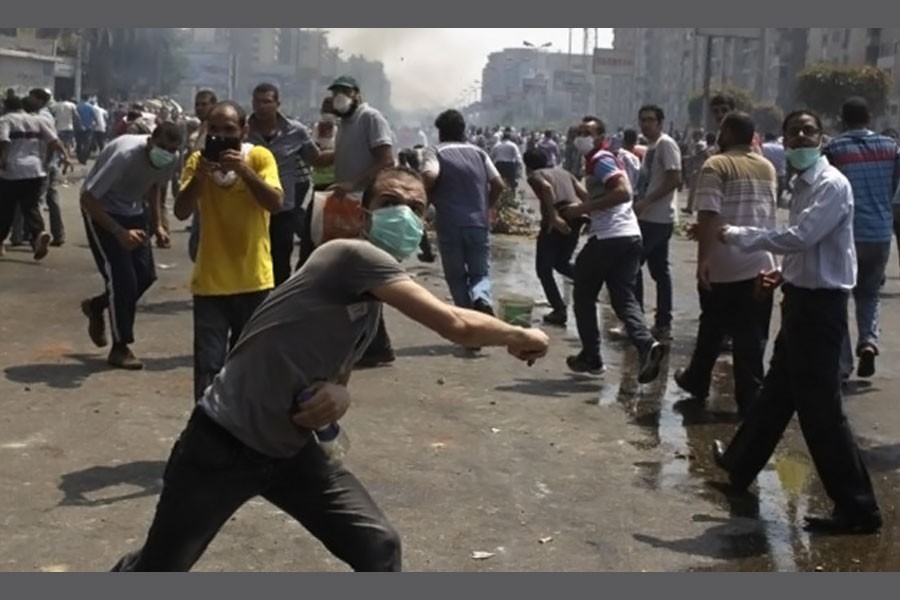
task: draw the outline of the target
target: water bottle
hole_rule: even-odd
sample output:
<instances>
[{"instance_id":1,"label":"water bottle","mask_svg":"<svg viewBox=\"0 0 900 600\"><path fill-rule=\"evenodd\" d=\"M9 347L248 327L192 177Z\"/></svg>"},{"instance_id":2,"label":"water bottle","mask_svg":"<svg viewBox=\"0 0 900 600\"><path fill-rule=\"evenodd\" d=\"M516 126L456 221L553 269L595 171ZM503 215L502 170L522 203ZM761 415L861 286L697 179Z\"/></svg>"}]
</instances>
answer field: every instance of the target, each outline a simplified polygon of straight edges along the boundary
<instances>
[{"instance_id":1,"label":"water bottle","mask_svg":"<svg viewBox=\"0 0 900 600\"><path fill-rule=\"evenodd\" d=\"M344 429L336 422L315 431L316 438L320 446L331 459L340 461L346 456L350 448L350 440ZM301 392L296 402L297 406L301 406L312 398L318 390L317 386L312 386Z\"/></svg>"}]
</instances>

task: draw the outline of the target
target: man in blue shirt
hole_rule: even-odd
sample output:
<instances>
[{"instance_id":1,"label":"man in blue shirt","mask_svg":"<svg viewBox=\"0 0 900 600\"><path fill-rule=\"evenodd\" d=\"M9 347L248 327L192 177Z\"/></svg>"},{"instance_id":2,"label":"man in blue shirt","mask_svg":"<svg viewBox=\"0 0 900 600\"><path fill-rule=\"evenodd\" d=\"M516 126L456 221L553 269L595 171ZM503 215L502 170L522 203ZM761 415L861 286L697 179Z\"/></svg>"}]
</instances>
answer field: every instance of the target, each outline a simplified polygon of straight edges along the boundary
<instances>
[{"instance_id":1,"label":"man in blue shirt","mask_svg":"<svg viewBox=\"0 0 900 600\"><path fill-rule=\"evenodd\" d=\"M875 372L875 359L877 355L879 294L890 253L893 230L893 212L892 203L900 174L900 149L894 139L876 133L868 128L871 117L868 105L864 99L857 97L846 100L842 110L842 120L845 127L844 133L830 140L824 148L824 154L849 180L853 191L854 205L853 231L856 250L858 275L853 291L858 333L856 351L859 361L857 373L858 377L871 377ZM852 369L852 354L848 337L842 352L841 370L846 379Z\"/></svg>"},{"instance_id":2,"label":"man in blue shirt","mask_svg":"<svg viewBox=\"0 0 900 600\"><path fill-rule=\"evenodd\" d=\"M90 98L88 94L83 94L81 98L81 102L77 105L76 110L78 117L78 122L76 132L76 138L77 158L82 165L86 164L90 154L94 137L93 132L96 119L96 114L93 105L88 102Z\"/></svg>"}]
</instances>

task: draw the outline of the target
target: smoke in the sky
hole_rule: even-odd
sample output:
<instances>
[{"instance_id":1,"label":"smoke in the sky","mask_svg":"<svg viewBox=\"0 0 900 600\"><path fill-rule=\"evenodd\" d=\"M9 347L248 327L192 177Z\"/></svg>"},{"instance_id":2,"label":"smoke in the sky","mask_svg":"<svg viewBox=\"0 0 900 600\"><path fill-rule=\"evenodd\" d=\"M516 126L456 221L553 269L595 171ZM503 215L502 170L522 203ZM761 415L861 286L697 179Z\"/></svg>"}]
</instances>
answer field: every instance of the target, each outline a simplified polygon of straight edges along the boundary
<instances>
[{"instance_id":1,"label":"smoke in the sky","mask_svg":"<svg viewBox=\"0 0 900 600\"><path fill-rule=\"evenodd\" d=\"M346 57L351 54L361 54L372 60L378 60L384 63L387 75L392 84L392 103L398 108L405 110L414 110L418 108L432 108L448 105L456 100L463 90L455 89L460 81L474 80L480 72L485 56L469 56L461 55L445 29L380 28L376 29L330 29L329 37L332 44L343 49ZM445 46L449 36L452 49Z\"/></svg>"}]
</instances>

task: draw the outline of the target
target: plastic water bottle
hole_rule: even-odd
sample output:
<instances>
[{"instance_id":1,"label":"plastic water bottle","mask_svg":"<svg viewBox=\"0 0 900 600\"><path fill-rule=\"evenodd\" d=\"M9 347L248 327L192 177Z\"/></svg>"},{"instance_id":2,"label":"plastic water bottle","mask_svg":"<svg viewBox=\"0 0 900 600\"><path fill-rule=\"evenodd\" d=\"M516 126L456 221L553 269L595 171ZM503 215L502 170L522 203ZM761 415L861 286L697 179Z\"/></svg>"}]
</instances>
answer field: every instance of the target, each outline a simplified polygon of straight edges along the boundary
<instances>
[{"instance_id":1,"label":"plastic water bottle","mask_svg":"<svg viewBox=\"0 0 900 600\"><path fill-rule=\"evenodd\" d=\"M344 429L336 422L315 431L316 438L320 446L331 459L340 461L344 459L348 453L350 448L350 440ZM299 396L296 403L298 407L311 400L318 390L317 386L313 386L303 391Z\"/></svg>"}]
</instances>

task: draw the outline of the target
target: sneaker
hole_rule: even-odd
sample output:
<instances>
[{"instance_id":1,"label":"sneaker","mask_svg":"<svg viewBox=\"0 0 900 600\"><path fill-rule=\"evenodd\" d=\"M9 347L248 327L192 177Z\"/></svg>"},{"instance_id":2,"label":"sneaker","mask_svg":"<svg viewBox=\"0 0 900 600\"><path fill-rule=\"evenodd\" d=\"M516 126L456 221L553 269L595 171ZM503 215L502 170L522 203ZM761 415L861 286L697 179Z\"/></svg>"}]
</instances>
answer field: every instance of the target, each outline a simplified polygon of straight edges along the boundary
<instances>
[{"instance_id":1,"label":"sneaker","mask_svg":"<svg viewBox=\"0 0 900 600\"><path fill-rule=\"evenodd\" d=\"M108 356L108 363L112 366L127 370L139 370L143 369L143 363L136 357L128 346L124 344L114 344Z\"/></svg>"},{"instance_id":2,"label":"sneaker","mask_svg":"<svg viewBox=\"0 0 900 600\"><path fill-rule=\"evenodd\" d=\"M64 239L59 239L54 237L54 238L50 245L52 247L62 247L65 243Z\"/></svg>"},{"instance_id":3,"label":"sneaker","mask_svg":"<svg viewBox=\"0 0 900 600\"><path fill-rule=\"evenodd\" d=\"M641 356L640 365L641 363L640 371L638 375L638 383L645 384L655 380L659 375L661 363L665 355L665 346L656 341L654 341L650 348Z\"/></svg>"},{"instance_id":4,"label":"sneaker","mask_svg":"<svg viewBox=\"0 0 900 600\"><path fill-rule=\"evenodd\" d=\"M490 316L495 316L494 310L490 304L486 300L482 299L478 299L473 302L473 310L477 311Z\"/></svg>"},{"instance_id":5,"label":"sneaker","mask_svg":"<svg viewBox=\"0 0 900 600\"><path fill-rule=\"evenodd\" d=\"M875 359L877 355L877 351L871 346L866 346L859 351L859 359L857 371L857 377L866 378L872 377L875 373Z\"/></svg>"},{"instance_id":6,"label":"sneaker","mask_svg":"<svg viewBox=\"0 0 900 600\"><path fill-rule=\"evenodd\" d=\"M105 347L108 343L106 336L104 314L104 310L94 310L91 299L86 299L81 303L82 312L89 319L88 330L89 336L93 343L98 347Z\"/></svg>"},{"instance_id":7,"label":"sneaker","mask_svg":"<svg viewBox=\"0 0 900 600\"><path fill-rule=\"evenodd\" d=\"M672 330L670 326L655 326L651 329L651 333L655 339L661 342L667 342L672 341L673 337L672 334Z\"/></svg>"},{"instance_id":8,"label":"sneaker","mask_svg":"<svg viewBox=\"0 0 900 600\"><path fill-rule=\"evenodd\" d=\"M687 369L680 368L675 371L673 378L678 387L690 394L693 399L701 401L705 401L708 395L708 392L700 392L697 387L694 386L687 376Z\"/></svg>"},{"instance_id":9,"label":"sneaker","mask_svg":"<svg viewBox=\"0 0 900 600\"><path fill-rule=\"evenodd\" d=\"M561 310L554 310L543 317L544 324L561 327L565 327L567 323L567 312L565 308Z\"/></svg>"},{"instance_id":10,"label":"sneaker","mask_svg":"<svg viewBox=\"0 0 900 600\"><path fill-rule=\"evenodd\" d=\"M576 373L582 374L586 373L592 375L598 376L603 374L606 370L604 365L599 358L591 360L586 357L583 352L577 355L567 357L566 363L570 370Z\"/></svg>"},{"instance_id":11,"label":"sneaker","mask_svg":"<svg viewBox=\"0 0 900 600\"><path fill-rule=\"evenodd\" d=\"M41 260L46 257L49 251L49 246L52 240L52 236L47 232L42 232L38 237L37 241L33 244L34 254L34 260Z\"/></svg>"}]
</instances>

